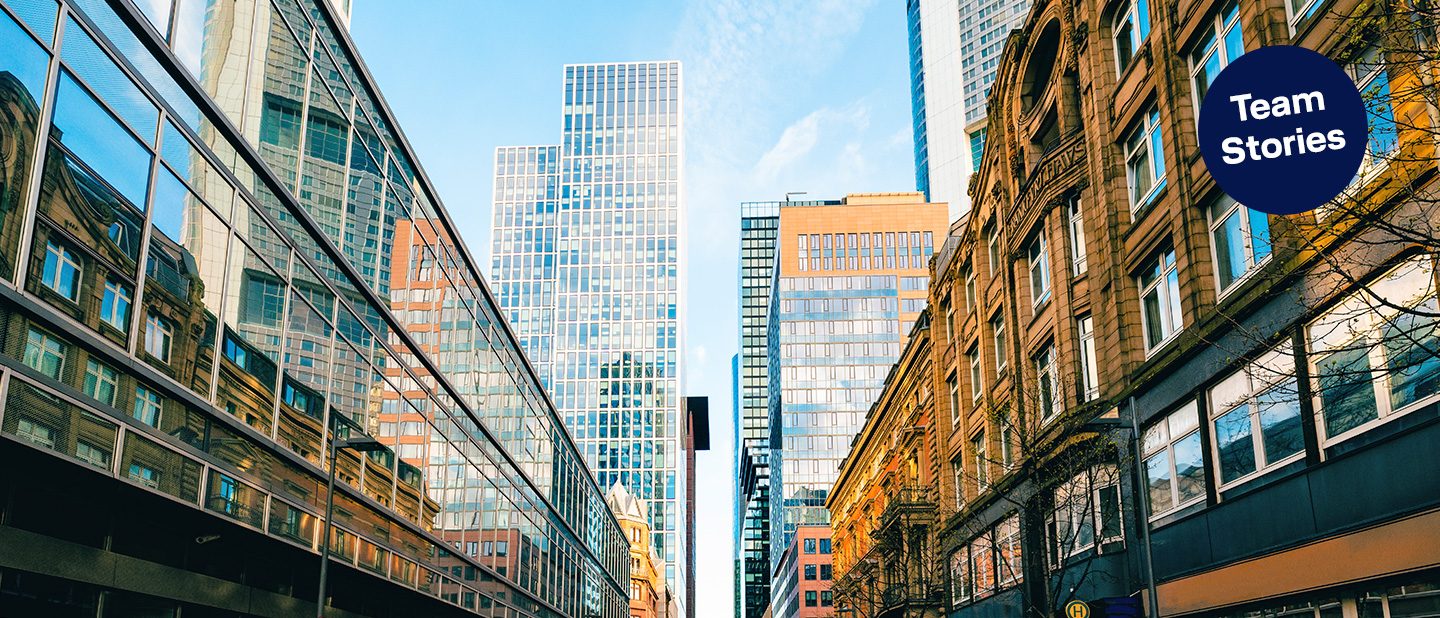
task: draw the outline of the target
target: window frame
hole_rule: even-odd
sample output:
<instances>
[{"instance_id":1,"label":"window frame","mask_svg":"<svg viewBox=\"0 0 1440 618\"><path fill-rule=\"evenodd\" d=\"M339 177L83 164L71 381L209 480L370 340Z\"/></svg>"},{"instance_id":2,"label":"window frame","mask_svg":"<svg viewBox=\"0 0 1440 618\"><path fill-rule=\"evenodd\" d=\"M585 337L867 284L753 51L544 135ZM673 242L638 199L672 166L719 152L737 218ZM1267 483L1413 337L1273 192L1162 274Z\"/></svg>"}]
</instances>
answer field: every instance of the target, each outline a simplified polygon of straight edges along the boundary
<instances>
[{"instance_id":1,"label":"window frame","mask_svg":"<svg viewBox=\"0 0 1440 618\"><path fill-rule=\"evenodd\" d=\"M1127 197L1130 202L1130 211L1133 216L1140 213L1153 203L1166 186L1166 161L1164 155L1164 142L1163 129L1159 117L1158 107L1153 102L1139 115L1134 124L1126 133L1122 144L1128 188ZM1143 194L1137 194L1136 160L1144 152L1151 184Z\"/></svg>"},{"instance_id":2,"label":"window frame","mask_svg":"<svg viewBox=\"0 0 1440 618\"><path fill-rule=\"evenodd\" d=\"M1206 389L1207 407L1207 419L1211 436L1208 446L1214 467L1212 471L1217 490L1225 491L1279 469L1304 457L1306 451L1302 433L1300 449L1273 462L1267 461L1264 445L1264 435L1259 406L1260 398L1279 389L1289 388L1293 398L1297 421L1303 426L1305 416L1301 408L1292 350L1289 342L1285 341L1263 353L1260 357L1226 374ZM1225 481L1222 469L1220 434L1217 424L1222 418L1239 411L1243 406L1248 417L1255 469L1229 481ZM1245 381L1245 395L1238 400L1228 402L1217 400L1217 391L1235 378Z\"/></svg>"},{"instance_id":3,"label":"window frame","mask_svg":"<svg viewBox=\"0 0 1440 618\"><path fill-rule=\"evenodd\" d=\"M1211 22L1205 30L1210 44L1203 48L1193 49L1186 54L1186 60L1189 66L1191 97L1197 119L1203 100L1202 88L1208 93L1209 86L1213 83L1214 76L1202 87L1198 81L1212 56L1216 56L1220 59L1219 70L1222 70L1237 59L1230 57L1230 49L1226 44L1228 36L1238 28L1240 32L1240 55L1246 53L1243 34L1245 30L1240 26L1238 0L1227 0L1207 19Z\"/></svg>"},{"instance_id":4,"label":"window frame","mask_svg":"<svg viewBox=\"0 0 1440 618\"><path fill-rule=\"evenodd\" d=\"M990 482L986 460L988 455L987 432L982 429L977 435L971 438L971 448L976 466L976 477L977 492L984 492L989 488Z\"/></svg>"},{"instance_id":5,"label":"window frame","mask_svg":"<svg viewBox=\"0 0 1440 618\"><path fill-rule=\"evenodd\" d=\"M134 402L131 417L141 423L159 429L163 415L163 400L158 393L154 390L142 385L136 385L135 390ZM148 420L153 414L153 422Z\"/></svg>"},{"instance_id":6,"label":"window frame","mask_svg":"<svg viewBox=\"0 0 1440 618\"><path fill-rule=\"evenodd\" d=\"M995 347L995 365L997 377L1007 369L1008 365L1007 355L1005 352L1005 321L1004 314L998 314L990 321L993 343Z\"/></svg>"},{"instance_id":7,"label":"window frame","mask_svg":"<svg viewBox=\"0 0 1440 618\"><path fill-rule=\"evenodd\" d=\"M1430 288L1417 294L1421 301L1433 300L1437 292L1434 281L1436 267L1431 256L1422 253L1411 257L1369 281L1367 285L1346 295L1338 303L1305 325L1312 408L1322 455L1326 449L1361 435L1440 400L1440 392L1425 396L1397 408L1393 405L1390 378L1395 372L1388 367L1389 353L1383 331L1396 316L1378 317L1373 302L1366 298L1390 280L1402 281L1407 269L1418 269ZM1328 433L1320 360L1335 353L1318 341L1314 329L1352 302L1359 302L1365 309L1363 314L1343 320L1349 332L1355 332L1353 322L1364 317L1370 322L1361 332L1368 344L1365 357L1370 366L1368 384L1376 408L1376 418L1366 420L1333 436ZM1359 337L1352 337L1340 343L1340 350L1352 349ZM1435 328L1440 331L1440 319ZM1392 296L1381 291L1382 296Z\"/></svg>"},{"instance_id":8,"label":"window frame","mask_svg":"<svg viewBox=\"0 0 1440 618\"><path fill-rule=\"evenodd\" d=\"M1148 267L1135 277L1139 293L1142 334L1147 358L1177 338L1184 329L1184 315L1181 303L1182 293L1179 286L1179 272L1176 251L1169 246L1154 253L1152 258L1144 263ZM1162 331L1167 322L1171 322L1168 332L1164 332L1160 338L1152 343L1150 335L1150 322L1145 309L1146 299L1153 291L1156 295ZM1153 271L1158 275L1147 285L1144 280L1147 273Z\"/></svg>"},{"instance_id":9,"label":"window frame","mask_svg":"<svg viewBox=\"0 0 1440 618\"><path fill-rule=\"evenodd\" d=\"M1140 53L1141 48L1148 39L1151 28L1149 21L1148 0L1124 0L1122 8L1116 11L1110 21L1112 46L1118 75L1124 75L1134 64ZM1129 47L1130 51L1130 58L1123 62L1120 56L1119 34L1121 31L1121 24L1127 19L1131 22Z\"/></svg>"},{"instance_id":10,"label":"window frame","mask_svg":"<svg viewBox=\"0 0 1440 618\"><path fill-rule=\"evenodd\" d=\"M1076 318L1076 324L1079 353L1081 385L1081 403L1093 401L1099 397L1099 386L1098 363L1092 314L1086 314Z\"/></svg>"},{"instance_id":11,"label":"window frame","mask_svg":"<svg viewBox=\"0 0 1440 618\"><path fill-rule=\"evenodd\" d=\"M1169 515L1205 501L1207 497L1203 488L1208 482L1209 471L1204 463L1203 454L1205 447L1201 426L1198 403L1193 398L1155 419L1148 428L1142 430L1140 441L1140 460L1142 471L1143 490L1150 522L1154 522ZM1179 470L1177 466L1176 445L1193 436L1200 440L1199 451L1202 455L1196 469L1200 470L1202 490L1195 496L1181 501ZM1170 506L1163 510L1157 510L1151 500L1147 462L1163 452L1168 465ZM1192 423L1188 426L1180 425L1181 432L1178 437L1174 435L1171 419L1180 419L1183 423L1187 415Z\"/></svg>"},{"instance_id":12,"label":"window frame","mask_svg":"<svg viewBox=\"0 0 1440 618\"><path fill-rule=\"evenodd\" d=\"M52 238L46 239L45 257L41 264L40 277L41 284L51 291L72 303L78 303L84 275L84 266L77 252ZM73 270L71 281L71 290L67 292L60 289L64 279L63 274L66 268Z\"/></svg>"},{"instance_id":13,"label":"window frame","mask_svg":"<svg viewBox=\"0 0 1440 618\"><path fill-rule=\"evenodd\" d=\"M978 409L984 397L983 364L978 343L972 345L967 354L970 363L971 395L972 409Z\"/></svg>"},{"instance_id":14,"label":"window frame","mask_svg":"<svg viewBox=\"0 0 1440 618\"><path fill-rule=\"evenodd\" d=\"M143 342L143 347L146 353L157 360L168 365L172 354L175 332L175 327L171 321L152 311L147 312Z\"/></svg>"},{"instance_id":15,"label":"window frame","mask_svg":"<svg viewBox=\"0 0 1440 618\"><path fill-rule=\"evenodd\" d=\"M87 358L86 369L82 390L86 395L107 406L114 407L116 397L120 391L119 384L119 372L112 367L93 358ZM102 399L99 395L99 390L102 385L106 385L110 390L109 399Z\"/></svg>"},{"instance_id":16,"label":"window frame","mask_svg":"<svg viewBox=\"0 0 1440 618\"><path fill-rule=\"evenodd\" d=\"M1077 277L1088 272L1088 257L1084 227L1083 210L1080 197L1077 193L1068 200L1067 211L1067 225L1071 255L1071 269L1072 275Z\"/></svg>"},{"instance_id":17,"label":"window frame","mask_svg":"<svg viewBox=\"0 0 1440 618\"><path fill-rule=\"evenodd\" d=\"M1270 262L1273 255L1273 237L1269 236L1270 227L1268 214L1250 208L1222 193L1206 206L1212 262L1212 273L1216 278L1217 300L1222 299L1239 289L1264 266ZM1240 217L1240 232L1242 236L1242 257L1246 265L1245 271L1226 285L1222 285L1224 276L1221 271L1220 254L1222 247L1216 234L1223 228L1224 222L1237 215ZM1256 259L1256 239L1252 217L1257 215L1264 218L1267 237L1265 244L1267 249L1263 257ZM1220 216L1216 216L1216 206L1228 201L1229 205L1225 207Z\"/></svg>"},{"instance_id":18,"label":"window frame","mask_svg":"<svg viewBox=\"0 0 1440 618\"><path fill-rule=\"evenodd\" d=\"M133 308L134 294L126 283L113 277L108 277L106 280L103 292L100 318L102 323L122 333L128 333L130 315ZM105 303L109 303L109 311L106 311Z\"/></svg>"},{"instance_id":19,"label":"window frame","mask_svg":"<svg viewBox=\"0 0 1440 618\"><path fill-rule=\"evenodd\" d=\"M1048 255L1048 248L1045 231L1041 229L1037 234L1036 238L1027 245L1027 268L1031 294L1032 308L1040 307L1051 298L1052 283Z\"/></svg>"},{"instance_id":20,"label":"window frame","mask_svg":"<svg viewBox=\"0 0 1440 618\"><path fill-rule=\"evenodd\" d=\"M1035 371L1036 387L1036 402L1037 408L1041 408L1041 425L1047 424L1060 416L1063 401L1057 380L1055 347L1053 343L1046 343L1032 358L1032 365ZM1042 398L1046 397L1047 381L1049 391L1048 396L1050 401L1046 404Z\"/></svg>"},{"instance_id":21,"label":"window frame","mask_svg":"<svg viewBox=\"0 0 1440 618\"><path fill-rule=\"evenodd\" d=\"M952 422L958 427L961 414L958 376L957 372L952 371L947 378L947 385Z\"/></svg>"},{"instance_id":22,"label":"window frame","mask_svg":"<svg viewBox=\"0 0 1440 618\"><path fill-rule=\"evenodd\" d=\"M26 366L45 376L57 381L63 381L69 344L62 339L42 329L32 326L27 329L22 361ZM49 361L54 361L54 372L53 376L46 367Z\"/></svg>"}]
</instances>

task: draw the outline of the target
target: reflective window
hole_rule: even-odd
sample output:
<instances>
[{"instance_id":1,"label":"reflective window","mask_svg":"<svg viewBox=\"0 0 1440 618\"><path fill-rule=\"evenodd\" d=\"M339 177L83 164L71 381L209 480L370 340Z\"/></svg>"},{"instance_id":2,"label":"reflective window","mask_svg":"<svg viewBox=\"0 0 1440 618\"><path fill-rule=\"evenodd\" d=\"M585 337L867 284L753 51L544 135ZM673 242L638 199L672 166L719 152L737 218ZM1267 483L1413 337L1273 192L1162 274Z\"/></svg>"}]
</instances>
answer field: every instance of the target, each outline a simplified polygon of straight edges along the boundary
<instances>
[{"instance_id":1,"label":"reflective window","mask_svg":"<svg viewBox=\"0 0 1440 618\"><path fill-rule=\"evenodd\" d=\"M28 332L24 353L24 359L25 364L51 378L57 380L61 380L64 368L67 345L55 337L32 327Z\"/></svg>"},{"instance_id":2,"label":"reflective window","mask_svg":"<svg viewBox=\"0 0 1440 618\"><path fill-rule=\"evenodd\" d=\"M1243 30L1237 26L1238 16L1238 5L1232 0L1225 5L1211 18L1211 22L1206 29L1204 37L1190 55L1191 77L1197 111L1209 87L1221 70L1244 53Z\"/></svg>"},{"instance_id":3,"label":"reflective window","mask_svg":"<svg viewBox=\"0 0 1440 618\"><path fill-rule=\"evenodd\" d=\"M84 392L89 396L107 406L113 406L115 402L115 396L118 386L119 374L111 367L92 358L87 360L87 364L84 385Z\"/></svg>"},{"instance_id":4,"label":"reflective window","mask_svg":"<svg viewBox=\"0 0 1440 618\"><path fill-rule=\"evenodd\" d=\"M143 386L137 386L135 390L135 397L132 415L135 419L150 426L158 428L161 419L162 405L159 394Z\"/></svg>"},{"instance_id":5,"label":"reflective window","mask_svg":"<svg viewBox=\"0 0 1440 618\"><path fill-rule=\"evenodd\" d=\"M61 56L67 67L82 79L110 108L116 112L143 141L152 142L158 126L159 109L101 48L73 17L66 21L65 38L61 47Z\"/></svg>"},{"instance_id":6,"label":"reflective window","mask_svg":"<svg viewBox=\"0 0 1440 618\"><path fill-rule=\"evenodd\" d=\"M76 253L68 248L52 240L47 242L41 277L41 281L53 291L72 301L78 301L81 280L83 271L83 267Z\"/></svg>"},{"instance_id":7,"label":"reflective window","mask_svg":"<svg viewBox=\"0 0 1440 618\"><path fill-rule=\"evenodd\" d=\"M1130 187L1131 212L1138 211L1148 205L1165 185L1165 162L1163 148L1163 139L1157 110L1152 107L1136 124L1124 142L1127 175Z\"/></svg>"},{"instance_id":8,"label":"reflective window","mask_svg":"<svg viewBox=\"0 0 1440 618\"><path fill-rule=\"evenodd\" d=\"M1148 36L1150 28L1147 0L1125 0L1116 14L1112 25L1118 73L1124 73L1132 62L1141 45Z\"/></svg>"},{"instance_id":9,"label":"reflective window","mask_svg":"<svg viewBox=\"0 0 1440 618\"><path fill-rule=\"evenodd\" d=\"M174 334L174 328L171 322L151 312L146 316L144 339L144 349L150 356L164 363L170 362L171 347Z\"/></svg>"},{"instance_id":10,"label":"reflective window","mask_svg":"<svg viewBox=\"0 0 1440 618\"><path fill-rule=\"evenodd\" d=\"M1301 413L1291 349L1288 343L1271 350L1244 368L1224 378L1209 391L1211 416L1214 429L1215 454L1218 477L1222 488L1301 454L1304 448Z\"/></svg>"},{"instance_id":11,"label":"reflective window","mask_svg":"<svg viewBox=\"0 0 1440 618\"><path fill-rule=\"evenodd\" d=\"M54 127L62 145L98 174L101 179L137 208L144 207L150 164L150 152L66 72L61 75L55 104Z\"/></svg>"},{"instance_id":12,"label":"reflective window","mask_svg":"<svg viewBox=\"0 0 1440 618\"><path fill-rule=\"evenodd\" d=\"M130 287L116 279L112 278L106 281L101 304L101 318L104 323L122 332L126 332L128 328L128 321L132 298Z\"/></svg>"},{"instance_id":13,"label":"reflective window","mask_svg":"<svg viewBox=\"0 0 1440 618\"><path fill-rule=\"evenodd\" d=\"M1143 432L1142 449L1149 514L1152 519L1197 502L1205 497L1205 475L1197 404L1192 401L1158 421Z\"/></svg>"},{"instance_id":14,"label":"reflective window","mask_svg":"<svg viewBox=\"0 0 1440 618\"><path fill-rule=\"evenodd\" d=\"M1150 267L1138 277L1142 308L1142 319L1145 335L1145 343L1147 351L1153 350L1167 341L1183 327L1179 283L1174 251L1167 249L1156 256Z\"/></svg>"},{"instance_id":15,"label":"reflective window","mask_svg":"<svg viewBox=\"0 0 1440 618\"><path fill-rule=\"evenodd\" d=\"M1268 259L1271 253L1271 241L1268 215L1240 205L1227 195L1222 194L1210 207L1210 230L1219 290L1226 291L1252 270Z\"/></svg>"},{"instance_id":16,"label":"reflective window","mask_svg":"<svg viewBox=\"0 0 1440 618\"><path fill-rule=\"evenodd\" d=\"M49 56L47 52L4 12L0 11L0 63L0 127L0 152L5 153L3 179L0 183L0 277L11 281L14 272L28 194L29 179L36 151L39 122L40 98L45 86ZM35 29L53 33L56 8L54 1L27 0L9 3Z\"/></svg>"},{"instance_id":17,"label":"reflective window","mask_svg":"<svg viewBox=\"0 0 1440 618\"><path fill-rule=\"evenodd\" d=\"M56 0L6 0L6 4L46 44L52 44L57 18L58 6ZM19 49L6 44L0 47L8 51ZM8 17L0 16L0 21L8 21Z\"/></svg>"}]
</instances>

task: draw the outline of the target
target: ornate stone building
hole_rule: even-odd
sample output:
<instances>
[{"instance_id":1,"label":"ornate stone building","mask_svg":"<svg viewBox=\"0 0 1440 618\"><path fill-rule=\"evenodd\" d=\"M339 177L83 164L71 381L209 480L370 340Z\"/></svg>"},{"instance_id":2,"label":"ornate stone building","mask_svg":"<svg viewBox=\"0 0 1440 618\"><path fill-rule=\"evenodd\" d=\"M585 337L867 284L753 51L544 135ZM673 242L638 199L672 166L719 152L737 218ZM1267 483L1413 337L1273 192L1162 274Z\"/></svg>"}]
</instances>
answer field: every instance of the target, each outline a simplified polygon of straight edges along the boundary
<instances>
[{"instance_id":1,"label":"ornate stone building","mask_svg":"<svg viewBox=\"0 0 1440 618\"><path fill-rule=\"evenodd\" d=\"M1011 33L989 102L988 144L970 189L973 206L932 262L930 349L934 413L921 424L890 393L911 379L893 375L866 424L919 430L933 446L921 493L937 503L926 540L945 565L947 591L936 610L955 616L1048 616L1077 599L1108 615L1156 610L1155 615L1417 616L1440 584L1440 493L1432 476L1408 473L1436 467L1440 424L1440 335L1436 326L1436 196L1435 8L1429 3L1292 0L1054 1L1037 1L1022 28ZM1367 159L1345 195L1315 211L1280 218L1252 210L1224 196L1209 176L1196 146L1196 115L1206 87L1223 67L1247 50L1278 44L1297 44L1327 54L1353 77L1371 115ZM863 569L864 538L846 528L867 523L860 515L835 524L840 554ZM913 607L845 592L836 604L869 618ZM898 466L906 450L876 459L863 432L845 466ZM841 569L841 582L861 577Z\"/></svg>"}]
</instances>

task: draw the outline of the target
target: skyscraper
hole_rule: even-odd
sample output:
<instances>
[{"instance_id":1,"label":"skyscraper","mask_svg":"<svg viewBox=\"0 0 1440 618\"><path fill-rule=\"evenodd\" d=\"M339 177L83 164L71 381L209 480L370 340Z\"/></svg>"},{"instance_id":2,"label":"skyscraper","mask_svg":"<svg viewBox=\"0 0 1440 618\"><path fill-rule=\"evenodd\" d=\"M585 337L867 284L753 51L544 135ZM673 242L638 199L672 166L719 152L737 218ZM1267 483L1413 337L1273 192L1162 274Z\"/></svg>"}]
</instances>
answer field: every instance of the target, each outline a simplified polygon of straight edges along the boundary
<instances>
[{"instance_id":1,"label":"skyscraper","mask_svg":"<svg viewBox=\"0 0 1440 618\"><path fill-rule=\"evenodd\" d=\"M220 613L273 616L315 615L315 593L336 610L362 615L506 615L622 618L626 613L625 537L469 253L356 53L334 4L321 0L0 1L0 207L0 457L25 472L0 476L0 533L6 540L0 607L20 615ZM377 438L379 448L330 454L335 438ZM320 546L330 549L330 587L317 587ZM105 569L150 575L101 581L76 574ZM55 570L55 555L92 556L96 563ZM324 521L327 476L337 478L333 520Z\"/></svg>"},{"instance_id":2,"label":"skyscraper","mask_svg":"<svg viewBox=\"0 0 1440 618\"><path fill-rule=\"evenodd\" d=\"M559 146L500 148L496 158L493 269L502 307L514 321L525 350L538 360L562 414L602 487L621 482L645 506L672 590L685 590L688 543L684 523L684 403L681 390L682 282L681 67L677 61L568 65L564 69L563 122Z\"/></svg>"},{"instance_id":3,"label":"skyscraper","mask_svg":"<svg viewBox=\"0 0 1440 618\"><path fill-rule=\"evenodd\" d=\"M1032 0L906 0L917 189L933 202L949 202L952 221L969 210L968 183L984 149L986 103L1007 33L1024 20Z\"/></svg>"},{"instance_id":4,"label":"skyscraper","mask_svg":"<svg viewBox=\"0 0 1440 618\"><path fill-rule=\"evenodd\" d=\"M866 411L876 399L914 320L926 305L929 259L948 230L948 205L926 202L920 193L852 194L838 201L780 203L766 332L769 457L769 567L773 574L799 525L830 523L824 503L851 440L861 427ZM771 581L772 594L795 587Z\"/></svg>"},{"instance_id":5,"label":"skyscraper","mask_svg":"<svg viewBox=\"0 0 1440 618\"><path fill-rule=\"evenodd\" d=\"M739 293L740 339L735 371L736 492L735 501L736 543L737 615L743 618L761 618L769 602L770 592L769 533L769 387L766 333L770 293L774 271L780 202L762 202L741 204ZM808 204L819 205L823 202L794 202L798 205Z\"/></svg>"}]
</instances>

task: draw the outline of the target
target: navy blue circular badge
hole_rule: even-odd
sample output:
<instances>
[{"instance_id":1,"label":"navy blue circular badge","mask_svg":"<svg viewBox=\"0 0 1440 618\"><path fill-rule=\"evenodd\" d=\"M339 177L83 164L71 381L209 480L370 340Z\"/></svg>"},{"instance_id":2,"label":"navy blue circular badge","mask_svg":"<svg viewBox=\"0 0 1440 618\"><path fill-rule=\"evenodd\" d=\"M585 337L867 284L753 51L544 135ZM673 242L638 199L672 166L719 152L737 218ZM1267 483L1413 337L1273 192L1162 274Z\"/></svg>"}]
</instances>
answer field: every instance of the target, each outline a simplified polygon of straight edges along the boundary
<instances>
[{"instance_id":1,"label":"navy blue circular badge","mask_svg":"<svg viewBox=\"0 0 1440 618\"><path fill-rule=\"evenodd\" d=\"M1253 209L1281 216L1311 210L1337 197L1354 178L1362 162L1367 144L1367 115L1361 95L1348 75L1332 60L1314 51L1294 46L1268 46L1244 53L1219 73L1203 99L1198 125L1199 145L1209 173L1229 196Z\"/></svg>"}]
</instances>

